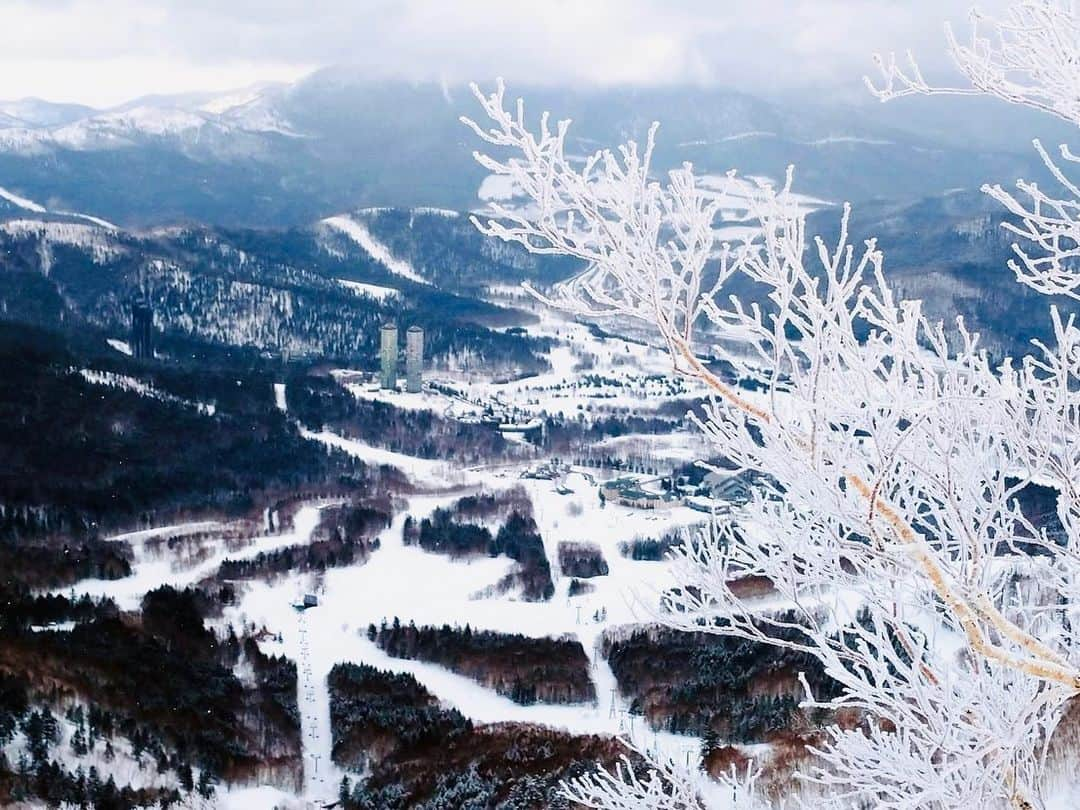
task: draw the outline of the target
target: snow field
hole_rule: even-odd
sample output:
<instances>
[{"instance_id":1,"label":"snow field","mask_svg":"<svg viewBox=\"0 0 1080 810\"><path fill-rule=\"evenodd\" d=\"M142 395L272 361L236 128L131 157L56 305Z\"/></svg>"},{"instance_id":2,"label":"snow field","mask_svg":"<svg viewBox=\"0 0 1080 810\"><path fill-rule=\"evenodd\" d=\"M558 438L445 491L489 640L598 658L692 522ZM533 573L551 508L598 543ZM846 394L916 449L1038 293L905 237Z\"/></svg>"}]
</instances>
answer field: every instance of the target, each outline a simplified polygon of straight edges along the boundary
<instances>
[{"instance_id":1,"label":"snow field","mask_svg":"<svg viewBox=\"0 0 1080 810\"><path fill-rule=\"evenodd\" d=\"M577 734L628 734L637 744L683 760L696 754L700 743L694 738L650 731L642 719L629 716L624 700L614 697L615 678L598 651L599 634L610 624L647 620L647 607L655 591L672 583L666 564L634 562L618 555L617 543L638 534L659 533L669 520L681 525L699 522L701 516L690 510L672 510L661 524L654 515L616 507L601 508L591 486L567 496L556 494L550 481L523 481L532 499L554 574L558 575L555 549L559 539L586 539L601 544L612 575L593 579L597 592L570 600L565 593L570 581L563 579L550 602L523 602L511 594L493 598L476 597L512 570L515 564L504 557L455 560L402 544L402 529L407 514L421 520L439 506L450 506L462 493L415 497L380 536L380 547L364 565L294 576L274 583L252 582L225 618L235 623L248 622L282 634L282 643L268 641L260 644L268 654L284 654L298 662L303 723L306 797L314 802L340 783L340 771L324 769L330 758L329 698L326 679L334 663L363 663L391 671L410 673L430 691L477 723L512 721L539 724ZM443 623L535 637L576 635L590 658L598 705L519 705L488 688L432 663L392 658L366 639L367 626L396 617L404 623L439 626ZM292 604L304 591L317 593L320 604L297 617ZM327 781L318 782L306 769L317 761ZM607 622L594 622L593 615L602 608L607 610ZM582 514L568 515L568 506L577 501ZM491 479L492 488L519 483Z\"/></svg>"},{"instance_id":2,"label":"snow field","mask_svg":"<svg viewBox=\"0 0 1080 810\"><path fill-rule=\"evenodd\" d=\"M72 587L58 588L55 593L66 595L74 591L77 596L86 594L94 598L112 598L122 610L138 610L144 594L166 584L178 589L193 585L215 573L225 559L244 560L275 549L308 542L318 522L320 506L308 505L299 510L294 519L294 529L286 533L252 537L250 542L237 550L223 540L212 542L208 552L191 565L181 564L168 556L146 552L139 544L153 537L171 533L179 529L179 533L197 533L191 527L212 527L217 524L203 522L176 527L167 527L115 536L114 540L125 539L134 543L135 558L131 576L116 580L84 579Z\"/></svg>"}]
</instances>

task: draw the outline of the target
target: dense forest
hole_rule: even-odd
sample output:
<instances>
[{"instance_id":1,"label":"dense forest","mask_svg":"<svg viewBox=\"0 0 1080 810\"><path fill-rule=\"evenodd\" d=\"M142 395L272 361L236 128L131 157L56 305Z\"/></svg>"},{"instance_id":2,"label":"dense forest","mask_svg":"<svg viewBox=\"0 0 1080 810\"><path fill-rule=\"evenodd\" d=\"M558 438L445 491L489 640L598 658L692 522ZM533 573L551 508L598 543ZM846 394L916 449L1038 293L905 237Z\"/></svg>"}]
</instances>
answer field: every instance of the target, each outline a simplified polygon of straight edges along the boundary
<instances>
[{"instance_id":1,"label":"dense forest","mask_svg":"<svg viewBox=\"0 0 1080 810\"><path fill-rule=\"evenodd\" d=\"M541 445L544 450L554 454L570 456L578 463L614 469L621 469L627 463L615 454L583 453L583 448L589 448L592 443L607 439L633 434L650 434L665 435L677 431L682 427L685 410L671 418L664 416L645 416L629 413L587 419L583 413L550 415L546 420Z\"/></svg>"},{"instance_id":2,"label":"dense forest","mask_svg":"<svg viewBox=\"0 0 1080 810\"><path fill-rule=\"evenodd\" d=\"M479 492L475 494L464 496L453 503L449 510L455 519L462 521L490 521L494 519L505 519L514 512L531 516L532 504L524 487L517 485L508 489L495 492Z\"/></svg>"},{"instance_id":3,"label":"dense forest","mask_svg":"<svg viewBox=\"0 0 1080 810\"><path fill-rule=\"evenodd\" d=\"M560 541L557 551L560 568L563 575L576 578L585 579L598 576L605 576L610 572L599 546L592 543L569 541Z\"/></svg>"},{"instance_id":4,"label":"dense forest","mask_svg":"<svg viewBox=\"0 0 1080 810\"><path fill-rule=\"evenodd\" d=\"M804 673L816 697L826 699L837 693L838 684L825 674L820 663L806 654L745 639L701 633L688 633L658 628L634 629L629 635L605 633L602 648L618 683L620 693L631 700L630 712L644 716L654 728L744 743L765 742L773 733L807 727L811 721L798 706L802 696L797 674Z\"/></svg>"},{"instance_id":5,"label":"dense forest","mask_svg":"<svg viewBox=\"0 0 1080 810\"><path fill-rule=\"evenodd\" d=\"M700 527L690 527L673 529L664 532L658 537L636 537L628 541L621 542L619 546L620 554L636 561L659 561L665 559L672 549L685 543Z\"/></svg>"},{"instance_id":6,"label":"dense forest","mask_svg":"<svg viewBox=\"0 0 1080 810\"><path fill-rule=\"evenodd\" d=\"M343 454L332 454L306 440L273 407L270 379L258 370L249 375L232 368L232 385L224 385L222 372L205 375L197 368L174 368L161 379L202 388L202 401L212 403L219 388L231 391L212 412L119 385L93 384L76 370L87 360L78 341L61 332L0 322L0 461L0 545L41 536L64 536L80 542L109 526L132 526L151 513L161 516L195 510L242 514L257 505L257 492L287 491L316 483L353 488L364 472L361 465ZM88 546L89 566L104 565L122 573L120 563L109 563ZM139 373L134 360L122 370Z\"/></svg>"},{"instance_id":7,"label":"dense forest","mask_svg":"<svg viewBox=\"0 0 1080 810\"><path fill-rule=\"evenodd\" d=\"M223 561L217 573L217 580L230 582L256 578L271 581L290 572L324 571L329 568L363 564L379 547L378 532L389 526L392 519L392 506L386 496L339 506L326 507L320 511L320 522L308 542L280 548L245 559Z\"/></svg>"},{"instance_id":8,"label":"dense forest","mask_svg":"<svg viewBox=\"0 0 1080 810\"><path fill-rule=\"evenodd\" d=\"M527 252L516 245L482 236L467 218L451 212L420 212L402 209L380 209L360 214L374 236L387 246L395 256L406 260L426 279L440 287L478 292L487 284L528 280L544 285L568 278L577 272L579 265L576 260L559 256L538 256Z\"/></svg>"},{"instance_id":9,"label":"dense forest","mask_svg":"<svg viewBox=\"0 0 1080 810\"><path fill-rule=\"evenodd\" d=\"M450 288L435 288L395 275L345 236L321 226L280 230L244 230L207 227L175 228L137 234L66 222L19 222L0 227L0 306L5 318L39 325L52 324L59 317L82 319L112 337L125 338L129 330L128 302L135 294L147 299L152 307L159 351L180 358L183 343L193 341L224 347L246 347L268 357L333 359L357 368L375 369L379 326L388 319L425 328L426 355L437 365L452 365L461 357L508 374L543 370L545 342L488 328L528 323L530 315L458 295ZM512 280L524 272L511 264L490 260L468 266L474 277ZM341 282L359 281L395 289L397 294L382 299L359 294ZM441 251L463 267L473 256L472 250L450 241ZM33 302L22 302L20 292L34 288Z\"/></svg>"},{"instance_id":10,"label":"dense forest","mask_svg":"<svg viewBox=\"0 0 1080 810\"><path fill-rule=\"evenodd\" d=\"M330 673L331 703L335 762L356 772L365 770L367 775L343 780L340 799L345 810L441 810L470 807L509 810L571 810L559 789L560 782L602 765L611 765L627 751L614 739L591 736L577 736L532 726L512 723L475 726L455 710L441 707L437 699L410 675L388 673L365 665L339 664Z\"/></svg>"},{"instance_id":11,"label":"dense forest","mask_svg":"<svg viewBox=\"0 0 1080 810\"><path fill-rule=\"evenodd\" d=\"M369 627L368 637L392 657L422 660L437 664L470 678L523 705L539 702L552 703L583 703L596 701L595 689L589 674L589 661L579 641L573 637L553 638L534 638L523 635L474 630L469 627L417 627L413 624L402 625L395 616L392 623Z\"/></svg>"},{"instance_id":12,"label":"dense forest","mask_svg":"<svg viewBox=\"0 0 1080 810\"><path fill-rule=\"evenodd\" d=\"M205 616L215 609L215 596L204 591L160 588L145 595L139 615L120 614L110 602L69 602L62 597L32 597L24 591L7 591L0 629L0 741L20 729L28 741L29 757L17 763L0 762L0 803L18 796L92 803L95 807L124 808L178 800L193 789L209 797L220 779L264 778L296 788L301 777L299 712L296 701L296 664L261 653L254 641L230 631L221 639L206 626ZM54 746L66 745L76 760L96 750L109 759L121 743L142 766L168 776L181 792L117 790L111 779L102 784L94 772L67 769L55 760ZM60 706L80 707L85 703L89 709L73 708L74 732L63 741L49 718ZM77 619L71 630L35 630L31 624L45 620ZM233 672L242 658L249 664L254 682L245 685Z\"/></svg>"}]
</instances>

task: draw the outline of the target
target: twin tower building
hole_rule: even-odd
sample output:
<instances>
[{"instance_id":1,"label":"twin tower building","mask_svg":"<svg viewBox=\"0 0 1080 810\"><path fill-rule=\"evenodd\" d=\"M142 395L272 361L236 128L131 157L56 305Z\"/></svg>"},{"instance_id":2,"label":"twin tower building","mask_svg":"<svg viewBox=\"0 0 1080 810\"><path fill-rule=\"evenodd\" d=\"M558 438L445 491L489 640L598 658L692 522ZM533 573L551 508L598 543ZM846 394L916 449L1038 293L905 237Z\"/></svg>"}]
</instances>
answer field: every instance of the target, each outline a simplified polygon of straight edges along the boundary
<instances>
[{"instance_id":1,"label":"twin tower building","mask_svg":"<svg viewBox=\"0 0 1080 810\"><path fill-rule=\"evenodd\" d=\"M399 355L398 330L395 323L389 322L382 326L380 334L380 384L382 388L392 390L397 388ZM405 361L406 379L406 392L419 393L422 387L423 356L424 352L424 333L421 327L415 325L408 328L406 335Z\"/></svg>"}]
</instances>

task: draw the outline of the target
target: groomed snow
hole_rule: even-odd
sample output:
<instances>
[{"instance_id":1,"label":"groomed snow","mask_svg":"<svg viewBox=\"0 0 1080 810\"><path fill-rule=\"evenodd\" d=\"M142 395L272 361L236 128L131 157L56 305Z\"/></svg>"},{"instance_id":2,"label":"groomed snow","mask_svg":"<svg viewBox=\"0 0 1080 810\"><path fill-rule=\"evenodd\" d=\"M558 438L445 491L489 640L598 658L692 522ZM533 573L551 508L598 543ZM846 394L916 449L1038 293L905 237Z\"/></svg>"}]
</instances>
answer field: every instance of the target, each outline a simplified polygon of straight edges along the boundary
<instances>
[{"instance_id":1,"label":"groomed snow","mask_svg":"<svg viewBox=\"0 0 1080 810\"><path fill-rule=\"evenodd\" d=\"M47 209L43 206L28 199L15 194L0 186L0 198L4 199L18 207L27 210L37 213L46 213Z\"/></svg>"},{"instance_id":2,"label":"groomed snow","mask_svg":"<svg viewBox=\"0 0 1080 810\"><path fill-rule=\"evenodd\" d=\"M340 215L321 220L324 224L343 233L355 242L373 258L382 264L393 273L418 283L424 284L428 283L409 263L393 256L387 247L376 239L364 224L347 215Z\"/></svg>"},{"instance_id":3,"label":"groomed snow","mask_svg":"<svg viewBox=\"0 0 1080 810\"><path fill-rule=\"evenodd\" d=\"M132 356L133 354L130 344L125 341L114 339L107 339L107 343L110 347L119 352L128 356Z\"/></svg>"},{"instance_id":4,"label":"groomed snow","mask_svg":"<svg viewBox=\"0 0 1080 810\"><path fill-rule=\"evenodd\" d=\"M53 213L60 215L74 217L83 219L93 224L109 230L115 231L120 230L118 226L102 218L77 212L63 211L54 211Z\"/></svg>"},{"instance_id":5,"label":"groomed snow","mask_svg":"<svg viewBox=\"0 0 1080 810\"><path fill-rule=\"evenodd\" d=\"M0 199L4 199L18 207L31 212L41 214L49 213L48 209L42 205L12 192L0 186ZM55 210L51 212L55 215L73 217L83 219L91 223L105 228L109 230L118 230L117 226L112 223L98 217L80 213L62 210Z\"/></svg>"},{"instance_id":6,"label":"groomed snow","mask_svg":"<svg viewBox=\"0 0 1080 810\"><path fill-rule=\"evenodd\" d=\"M211 403L203 403L187 400L157 389L147 383L130 376L116 373L87 369L80 369L79 373L86 381L91 383L130 391L143 396L192 408L205 415L212 416L216 413L216 406ZM113 345L119 352L124 350ZM130 347L127 353L130 354Z\"/></svg>"},{"instance_id":7,"label":"groomed snow","mask_svg":"<svg viewBox=\"0 0 1080 810\"><path fill-rule=\"evenodd\" d=\"M445 483L458 475L448 463L440 461L419 458L373 446L358 440L347 438L328 431L312 431L301 427L300 432L303 437L343 451L368 464L376 466L385 465L395 467L408 474L411 479L421 483L437 486Z\"/></svg>"},{"instance_id":8,"label":"groomed snow","mask_svg":"<svg viewBox=\"0 0 1080 810\"><path fill-rule=\"evenodd\" d=\"M371 298L380 302L399 297L400 292L395 288L372 284L343 279L336 279L341 285L355 292L360 295Z\"/></svg>"},{"instance_id":9,"label":"groomed snow","mask_svg":"<svg viewBox=\"0 0 1080 810\"><path fill-rule=\"evenodd\" d=\"M294 518L294 529L284 533L253 537L247 544L237 549L235 542L209 541L209 549L192 564L184 564L170 555L160 555L142 551L141 544L153 537L171 533L192 534L213 529L217 524L203 522L131 533L112 538L136 543L135 559L131 576L115 580L93 579L82 580L76 586L57 589L55 593L68 595L73 589L77 595L86 594L94 598L108 597L114 600L122 610L137 610L145 593L167 584L180 590L214 574L225 559L245 560L282 547L307 543L318 522L320 506L310 504L300 509Z\"/></svg>"},{"instance_id":10,"label":"groomed snow","mask_svg":"<svg viewBox=\"0 0 1080 810\"><path fill-rule=\"evenodd\" d=\"M634 562L618 555L617 544L638 534L659 534L665 526L695 524L702 516L687 510L657 514L601 505L584 477L570 476L575 493L561 496L548 481L525 481L553 566L558 539L586 538L600 543L612 575L593 579L596 592L571 600L565 595L569 580L559 581L554 598L547 602L525 602L512 595L479 597L515 566L509 559L481 557L458 561L401 543L405 515L420 519L462 495L416 496L380 536L380 547L364 565L332 569L318 575L297 575L274 583L250 582L239 604L227 612L226 619L235 623L248 622L281 634L283 640L260 643L266 653L284 654L298 662L302 680L300 697L306 768L313 768L317 756L322 779L307 773L305 795L309 800L332 799L342 773L325 765L330 762L329 700L325 679L336 662L364 663L396 672L409 672L435 695L477 723L512 721L535 723L577 734L632 734L639 746L657 747L682 761L700 745L696 738L649 731L641 719L629 716L625 699L613 695L614 676L597 654L597 639L605 627L644 619L657 591L673 583L666 563ZM576 635L593 663L592 676L600 698L596 705L519 705L472 680L430 663L389 657L366 638L367 625L396 617L419 624L468 624L474 628L535 636ZM300 593L317 592L320 604L298 615L292 605ZM493 487L517 484L517 479L491 479ZM592 618L602 607L607 613L605 622Z\"/></svg>"}]
</instances>

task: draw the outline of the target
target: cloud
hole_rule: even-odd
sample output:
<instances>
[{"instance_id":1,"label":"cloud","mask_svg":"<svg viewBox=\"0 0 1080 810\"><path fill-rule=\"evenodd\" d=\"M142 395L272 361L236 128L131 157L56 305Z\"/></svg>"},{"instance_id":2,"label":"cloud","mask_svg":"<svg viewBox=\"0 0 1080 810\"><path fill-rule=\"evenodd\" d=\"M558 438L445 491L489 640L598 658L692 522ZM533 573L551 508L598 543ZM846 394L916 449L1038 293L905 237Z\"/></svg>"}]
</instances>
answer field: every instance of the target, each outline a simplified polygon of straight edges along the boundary
<instances>
[{"instance_id":1,"label":"cloud","mask_svg":"<svg viewBox=\"0 0 1080 810\"><path fill-rule=\"evenodd\" d=\"M496 75L527 83L724 84L762 93L810 88L854 90L874 51L915 48L931 73L944 68L942 25L945 18L964 23L968 0L681 0L337 0L6 0L0 8L0 97L40 96L99 104L115 103L143 93L229 88L265 79L289 80L325 64L348 64L375 78L487 80ZM989 0L989 11L998 10L1005 0Z\"/></svg>"}]
</instances>

